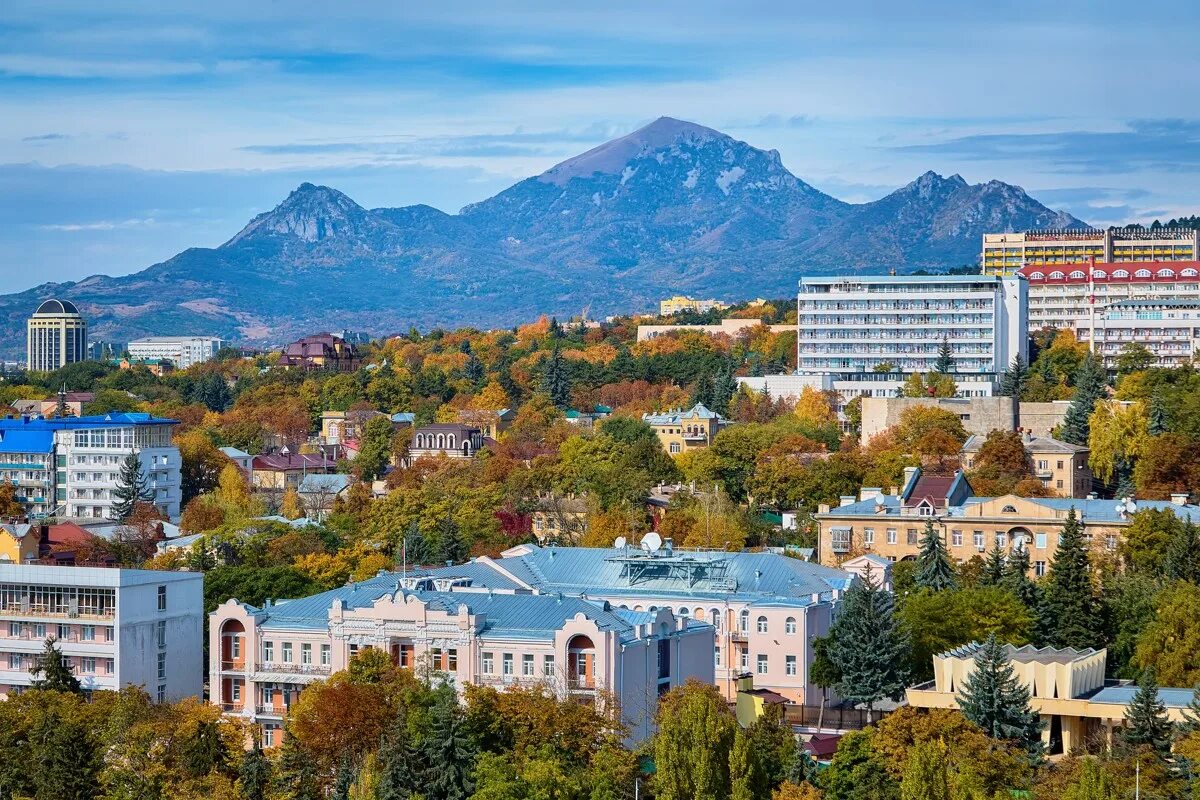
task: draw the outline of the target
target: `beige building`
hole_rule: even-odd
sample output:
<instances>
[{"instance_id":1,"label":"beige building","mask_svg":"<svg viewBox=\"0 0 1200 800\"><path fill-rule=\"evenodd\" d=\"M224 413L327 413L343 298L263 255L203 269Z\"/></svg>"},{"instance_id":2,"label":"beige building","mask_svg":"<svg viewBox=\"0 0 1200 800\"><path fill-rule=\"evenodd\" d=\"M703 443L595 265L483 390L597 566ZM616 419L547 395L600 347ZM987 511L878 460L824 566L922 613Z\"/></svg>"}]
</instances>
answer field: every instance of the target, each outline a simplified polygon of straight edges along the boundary
<instances>
[{"instance_id":1,"label":"beige building","mask_svg":"<svg viewBox=\"0 0 1200 800\"><path fill-rule=\"evenodd\" d=\"M37 310L27 321L27 369L31 371L53 371L68 364L87 360L87 324L77 308L71 301L48 299L40 304Z\"/></svg>"},{"instance_id":2,"label":"beige building","mask_svg":"<svg viewBox=\"0 0 1200 800\"><path fill-rule=\"evenodd\" d=\"M678 455L707 447L723 427L732 424L716 412L711 411L700 403L686 411L677 409L667 412L643 415L642 419L652 427L665 450L671 455Z\"/></svg>"},{"instance_id":3,"label":"beige building","mask_svg":"<svg viewBox=\"0 0 1200 800\"><path fill-rule=\"evenodd\" d=\"M533 533L539 543L553 543L570 544L578 541L586 531L589 508L586 497L569 494L563 495L551 492L539 495L534 509L531 514L531 525Z\"/></svg>"},{"instance_id":4,"label":"beige building","mask_svg":"<svg viewBox=\"0 0 1200 800\"><path fill-rule=\"evenodd\" d=\"M754 328L763 324L760 319L748 318L729 318L712 325L696 324L658 325L638 325L637 341L647 341L672 332L692 331L710 335L716 335L723 334L732 337L736 337ZM774 333L795 332L796 325L773 324L766 326Z\"/></svg>"},{"instance_id":5,"label":"beige building","mask_svg":"<svg viewBox=\"0 0 1200 800\"><path fill-rule=\"evenodd\" d=\"M865 446L872 437L899 423L904 412L910 408L926 406L939 408L956 414L968 434L984 436L993 430L1010 431L1018 430L1036 437L1047 437L1062 423L1069 405L1068 400L1042 403L1017 402L1014 398L1002 396L988 397L923 398L871 397L863 396L861 406L860 443Z\"/></svg>"},{"instance_id":6,"label":"beige building","mask_svg":"<svg viewBox=\"0 0 1200 800\"><path fill-rule=\"evenodd\" d=\"M1085 498L1092 492L1093 475L1088 464L1089 449L1051 438L1024 434L1022 438L1035 475L1048 490L1062 497ZM964 443L961 453L963 468L969 471L975 469L975 461L987 436L977 434L972 436Z\"/></svg>"},{"instance_id":7,"label":"beige building","mask_svg":"<svg viewBox=\"0 0 1200 800\"><path fill-rule=\"evenodd\" d=\"M1004 646L1005 649L1016 676L1029 691L1031 708L1039 714L1043 723L1042 739L1050 756L1068 754L1073 748L1103 735L1111 745L1114 731L1123 725L1127 708L1137 689L1128 681L1105 680L1106 650L1084 650ZM982 645L973 643L933 656L935 680L908 688L908 703L915 708L958 708L958 696L975 668L975 658ZM1194 696L1191 689L1159 689L1159 696L1172 723L1185 722L1183 711Z\"/></svg>"},{"instance_id":8,"label":"beige building","mask_svg":"<svg viewBox=\"0 0 1200 800\"><path fill-rule=\"evenodd\" d=\"M703 300L678 295L660 301L659 306L660 316L666 316L685 311L703 313L713 309L720 310L726 308L727 304L721 301L713 299Z\"/></svg>"},{"instance_id":9,"label":"beige building","mask_svg":"<svg viewBox=\"0 0 1200 800\"><path fill-rule=\"evenodd\" d=\"M975 498L964 476L922 476L919 470L911 468L899 493L887 494L878 489L863 489L859 500L849 496L839 508L821 507L815 517L818 524L818 561L833 567L865 553L873 553L892 561L915 559L920 549L920 538L928 521L942 537L951 558L960 563L995 548L1008 555L1015 548L1026 548L1034 575L1044 575L1055 554L1063 527L1072 508L1083 527L1084 537L1097 552L1114 554L1135 512L1141 509L1171 510L1181 519L1200 523L1200 506L1189 504L1187 495L1174 495L1172 501L1119 501L1110 499L1024 498L1013 495Z\"/></svg>"},{"instance_id":10,"label":"beige building","mask_svg":"<svg viewBox=\"0 0 1200 800\"><path fill-rule=\"evenodd\" d=\"M1200 231L1190 229L1160 228L1159 229L1113 230L1084 229L1031 231L1018 233L983 234L982 265L985 274L1010 275L1026 265L1043 266L1085 264L1093 259L1098 262L1174 261L1195 261L1200 253Z\"/></svg>"}]
</instances>

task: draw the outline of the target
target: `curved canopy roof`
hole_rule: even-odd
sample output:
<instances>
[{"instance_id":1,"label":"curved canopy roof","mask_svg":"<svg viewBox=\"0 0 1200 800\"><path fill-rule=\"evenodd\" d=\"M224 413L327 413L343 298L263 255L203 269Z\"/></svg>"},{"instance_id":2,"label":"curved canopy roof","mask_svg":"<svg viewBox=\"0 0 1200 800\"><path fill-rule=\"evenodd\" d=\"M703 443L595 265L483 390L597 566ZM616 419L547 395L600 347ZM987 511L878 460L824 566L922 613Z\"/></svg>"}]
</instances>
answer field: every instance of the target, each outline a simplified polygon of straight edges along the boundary
<instances>
[{"instance_id":1,"label":"curved canopy roof","mask_svg":"<svg viewBox=\"0 0 1200 800\"><path fill-rule=\"evenodd\" d=\"M78 308L70 301L54 299L48 299L41 304L35 313L40 314L79 314Z\"/></svg>"}]
</instances>

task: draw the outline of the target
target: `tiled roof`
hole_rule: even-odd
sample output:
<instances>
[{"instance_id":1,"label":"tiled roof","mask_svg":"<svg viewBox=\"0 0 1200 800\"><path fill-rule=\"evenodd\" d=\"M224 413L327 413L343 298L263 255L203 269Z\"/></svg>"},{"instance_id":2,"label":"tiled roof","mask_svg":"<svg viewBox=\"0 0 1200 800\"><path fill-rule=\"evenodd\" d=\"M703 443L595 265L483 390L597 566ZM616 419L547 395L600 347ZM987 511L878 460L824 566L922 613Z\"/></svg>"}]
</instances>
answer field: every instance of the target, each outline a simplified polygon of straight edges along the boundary
<instances>
[{"instance_id":1,"label":"tiled roof","mask_svg":"<svg viewBox=\"0 0 1200 800\"><path fill-rule=\"evenodd\" d=\"M936 506L944 504L957 475L948 476L940 475L922 475L918 479L910 494L905 499L905 506L915 506L923 500L928 499Z\"/></svg>"},{"instance_id":2,"label":"tiled roof","mask_svg":"<svg viewBox=\"0 0 1200 800\"><path fill-rule=\"evenodd\" d=\"M279 453L259 455L254 457L252 464L254 470L280 471L310 469L328 469L336 466L334 461L318 454L311 454L289 453L285 455Z\"/></svg>"}]
</instances>

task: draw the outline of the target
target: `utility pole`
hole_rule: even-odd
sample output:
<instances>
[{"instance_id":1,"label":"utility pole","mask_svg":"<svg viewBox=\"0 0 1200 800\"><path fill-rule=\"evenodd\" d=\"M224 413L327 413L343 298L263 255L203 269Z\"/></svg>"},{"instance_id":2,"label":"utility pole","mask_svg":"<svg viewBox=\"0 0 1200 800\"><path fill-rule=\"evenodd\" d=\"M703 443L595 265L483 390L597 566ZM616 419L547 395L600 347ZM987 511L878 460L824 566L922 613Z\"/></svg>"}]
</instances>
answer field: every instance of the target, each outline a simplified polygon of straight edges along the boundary
<instances>
[{"instance_id":1,"label":"utility pole","mask_svg":"<svg viewBox=\"0 0 1200 800\"><path fill-rule=\"evenodd\" d=\"M1089 267L1088 274L1089 288L1088 295L1090 324L1089 343L1090 352L1094 354L1096 350L1095 342L1096 336L1096 320L1095 297L1094 275L1095 267L1095 256L1089 257Z\"/></svg>"}]
</instances>

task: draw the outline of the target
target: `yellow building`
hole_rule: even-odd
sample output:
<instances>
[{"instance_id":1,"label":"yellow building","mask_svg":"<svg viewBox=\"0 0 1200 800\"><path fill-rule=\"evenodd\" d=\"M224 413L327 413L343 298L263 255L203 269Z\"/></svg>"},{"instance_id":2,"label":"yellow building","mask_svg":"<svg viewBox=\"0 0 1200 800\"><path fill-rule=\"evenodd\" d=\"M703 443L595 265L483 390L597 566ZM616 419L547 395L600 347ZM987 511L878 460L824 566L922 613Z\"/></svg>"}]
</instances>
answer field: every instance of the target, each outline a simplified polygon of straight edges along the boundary
<instances>
[{"instance_id":1,"label":"yellow building","mask_svg":"<svg viewBox=\"0 0 1200 800\"><path fill-rule=\"evenodd\" d=\"M1061 497L1086 498L1092 491L1093 476L1088 463L1089 449L1052 438L1023 434L1023 443L1035 475L1049 491ZM975 461L986 438L980 435L971 435L961 449L962 466L967 470L975 469Z\"/></svg>"},{"instance_id":2,"label":"yellow building","mask_svg":"<svg viewBox=\"0 0 1200 800\"><path fill-rule=\"evenodd\" d=\"M1017 233L984 234L982 253L983 273L994 275L1011 275L1025 265L1085 264L1092 258L1099 263L1147 261L1195 261L1200 250L1200 231L1180 228L1160 228L1156 229L1113 230L1084 229L1032 231Z\"/></svg>"},{"instance_id":3,"label":"yellow building","mask_svg":"<svg viewBox=\"0 0 1200 800\"><path fill-rule=\"evenodd\" d=\"M669 316L680 312L687 311L702 313L715 309L719 310L726 308L727 304L714 299L702 300L684 296L674 296L660 301L660 316Z\"/></svg>"},{"instance_id":4,"label":"yellow building","mask_svg":"<svg viewBox=\"0 0 1200 800\"><path fill-rule=\"evenodd\" d=\"M39 555L40 533L39 529L29 524L0 524L0 563L24 564L36 561Z\"/></svg>"},{"instance_id":5,"label":"yellow building","mask_svg":"<svg viewBox=\"0 0 1200 800\"><path fill-rule=\"evenodd\" d=\"M1030 707L1039 714L1043 722L1042 738L1049 755L1061 755L1087 740L1103 735L1111 742L1114 731L1123 725L1127 707L1137 688L1128 681L1109 681L1105 679L1106 651L1005 646L1005 650L1018 680L1030 691ZM973 643L933 656L935 680L908 688L906 693L909 704L916 708L958 708L957 695L975 668L975 658L982 645ZM1164 688L1158 691L1170 721L1184 722L1183 710L1193 698L1193 690Z\"/></svg>"},{"instance_id":6,"label":"yellow building","mask_svg":"<svg viewBox=\"0 0 1200 800\"><path fill-rule=\"evenodd\" d=\"M677 409L665 412L643 415L642 419L652 427L665 450L672 456L708 447L719 431L731 423L720 415L708 409L700 403L686 411Z\"/></svg>"},{"instance_id":7,"label":"yellow building","mask_svg":"<svg viewBox=\"0 0 1200 800\"><path fill-rule=\"evenodd\" d=\"M87 327L86 322L75 305L67 300L49 299L44 301L27 321L27 368L31 371L53 371L71 363L84 361L87 357Z\"/></svg>"}]
</instances>

